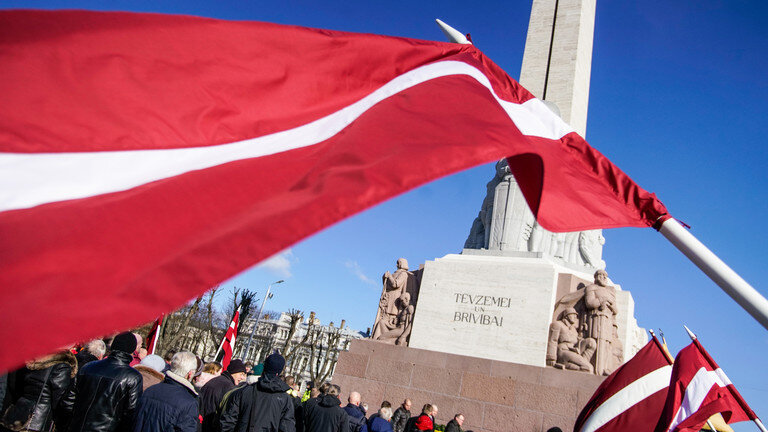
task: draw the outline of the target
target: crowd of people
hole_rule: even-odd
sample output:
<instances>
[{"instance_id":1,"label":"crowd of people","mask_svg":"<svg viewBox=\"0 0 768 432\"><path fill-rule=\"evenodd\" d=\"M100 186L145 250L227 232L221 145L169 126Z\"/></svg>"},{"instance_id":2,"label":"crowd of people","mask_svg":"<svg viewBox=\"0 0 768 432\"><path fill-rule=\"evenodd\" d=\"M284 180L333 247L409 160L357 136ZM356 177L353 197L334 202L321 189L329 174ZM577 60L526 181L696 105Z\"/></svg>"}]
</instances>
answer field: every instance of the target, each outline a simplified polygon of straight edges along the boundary
<instances>
[{"instance_id":1,"label":"crowd of people","mask_svg":"<svg viewBox=\"0 0 768 432\"><path fill-rule=\"evenodd\" d=\"M48 431L97 432L118 431L149 432L172 431L197 432L406 432L435 431L438 408L435 404L424 405L420 414L411 416L411 402L408 398L394 411L390 402L384 401L376 412L370 413L359 392L349 391L346 406L340 401L341 387L327 382L317 387L310 386L303 395L299 395L299 384L294 377L282 375L286 360L278 353L268 356L258 372L253 365L237 359L231 360L225 369L218 363L204 363L197 355L186 351L170 353L164 358L146 352L140 335L124 332L113 337L108 348L103 340L92 340L75 352L67 350L28 362L22 367L3 376L0 382L1 431ZM462 432L464 416L457 413L444 429L448 432Z\"/></svg>"}]
</instances>

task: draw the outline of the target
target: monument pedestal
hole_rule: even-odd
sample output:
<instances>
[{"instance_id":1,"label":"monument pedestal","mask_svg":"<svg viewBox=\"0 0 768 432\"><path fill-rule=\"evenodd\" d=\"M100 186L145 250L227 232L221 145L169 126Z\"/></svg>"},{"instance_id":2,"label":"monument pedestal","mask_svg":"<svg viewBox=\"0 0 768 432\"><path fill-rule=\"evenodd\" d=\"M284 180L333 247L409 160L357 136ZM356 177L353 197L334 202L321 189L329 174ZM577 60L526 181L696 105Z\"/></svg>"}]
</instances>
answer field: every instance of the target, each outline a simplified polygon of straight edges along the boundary
<instances>
[{"instance_id":1,"label":"monument pedestal","mask_svg":"<svg viewBox=\"0 0 768 432\"><path fill-rule=\"evenodd\" d=\"M409 347L543 367L546 363L549 326L557 317L553 316L556 302L564 295L575 291L579 285L592 283L592 276L587 268L581 269L541 253L508 251L466 250L460 255L452 254L424 263L418 301L409 343ZM623 348L623 361L629 358L648 341L645 332L637 326L634 316L634 304L631 294L616 287L618 336Z\"/></svg>"},{"instance_id":2,"label":"monument pedestal","mask_svg":"<svg viewBox=\"0 0 768 432\"><path fill-rule=\"evenodd\" d=\"M465 415L464 429L479 432L544 432L555 425L564 430L571 430L578 414L604 378L586 373L464 356L403 346L397 346L369 340L353 340L348 351L340 353L332 383L340 385L342 391L341 400L345 401L351 391L360 392L372 415L384 399L392 403L394 409L409 397L413 404L411 415L417 415L424 403L436 404L439 409L436 422L445 425L457 412Z\"/></svg>"}]
</instances>

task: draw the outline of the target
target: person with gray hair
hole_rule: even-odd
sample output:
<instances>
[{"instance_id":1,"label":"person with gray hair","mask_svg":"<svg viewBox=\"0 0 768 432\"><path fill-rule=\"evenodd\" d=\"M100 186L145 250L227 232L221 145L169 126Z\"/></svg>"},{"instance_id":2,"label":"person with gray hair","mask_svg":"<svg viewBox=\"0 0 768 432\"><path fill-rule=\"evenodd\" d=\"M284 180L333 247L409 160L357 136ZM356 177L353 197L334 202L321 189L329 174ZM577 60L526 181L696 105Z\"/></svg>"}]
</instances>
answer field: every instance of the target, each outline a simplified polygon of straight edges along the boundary
<instances>
[{"instance_id":1,"label":"person with gray hair","mask_svg":"<svg viewBox=\"0 0 768 432\"><path fill-rule=\"evenodd\" d=\"M463 432L462 426L465 420L463 414L457 413L451 421L446 425L445 432Z\"/></svg>"},{"instance_id":2,"label":"person with gray hair","mask_svg":"<svg viewBox=\"0 0 768 432\"><path fill-rule=\"evenodd\" d=\"M176 353L172 358L169 369L166 373L164 381L148 388L139 400L138 409L134 426L134 432L157 432L173 430L173 431L196 432L199 425L199 416L197 392L192 384L193 378L202 371L202 361L191 352L184 351Z\"/></svg>"},{"instance_id":3,"label":"person with gray hair","mask_svg":"<svg viewBox=\"0 0 768 432\"><path fill-rule=\"evenodd\" d=\"M370 423L369 432L393 432L392 425L390 421L392 417L393 412L391 407L383 407L378 410L378 415L374 417L372 415L372 420Z\"/></svg>"},{"instance_id":4,"label":"person with gray hair","mask_svg":"<svg viewBox=\"0 0 768 432\"><path fill-rule=\"evenodd\" d=\"M75 355L78 365L78 369L80 369L86 364L93 361L101 360L106 353L106 345L102 339L95 339L88 342L81 351Z\"/></svg>"},{"instance_id":5,"label":"person with gray hair","mask_svg":"<svg viewBox=\"0 0 768 432\"><path fill-rule=\"evenodd\" d=\"M305 432L349 432L349 417L345 411L340 407L341 403L338 397L341 391L340 387L334 384L330 384L326 391L318 397L316 403L305 405L303 413L303 423Z\"/></svg>"}]
</instances>

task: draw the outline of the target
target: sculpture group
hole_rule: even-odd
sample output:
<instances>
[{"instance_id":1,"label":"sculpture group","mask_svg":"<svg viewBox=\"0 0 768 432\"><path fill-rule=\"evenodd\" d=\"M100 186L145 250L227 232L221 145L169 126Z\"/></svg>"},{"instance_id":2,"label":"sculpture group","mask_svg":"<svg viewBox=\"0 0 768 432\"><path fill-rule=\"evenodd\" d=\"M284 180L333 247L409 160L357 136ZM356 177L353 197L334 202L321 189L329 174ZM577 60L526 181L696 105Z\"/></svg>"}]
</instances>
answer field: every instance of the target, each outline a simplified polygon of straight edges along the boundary
<instances>
[{"instance_id":1,"label":"sculpture group","mask_svg":"<svg viewBox=\"0 0 768 432\"><path fill-rule=\"evenodd\" d=\"M408 270L408 263L406 259L401 258L397 260L397 269L394 273L386 272L382 277L383 287L376 318L372 332L371 339L397 345L407 345L412 325L418 287L416 274Z\"/></svg>"},{"instance_id":2,"label":"sculpture group","mask_svg":"<svg viewBox=\"0 0 768 432\"><path fill-rule=\"evenodd\" d=\"M550 325L546 361L547 365L564 369L585 371L599 375L609 375L621 364L623 357L623 349L618 336L616 293L615 288L609 285L608 274L603 270L597 270L594 275L594 282L562 297L555 306L555 321Z\"/></svg>"}]
</instances>

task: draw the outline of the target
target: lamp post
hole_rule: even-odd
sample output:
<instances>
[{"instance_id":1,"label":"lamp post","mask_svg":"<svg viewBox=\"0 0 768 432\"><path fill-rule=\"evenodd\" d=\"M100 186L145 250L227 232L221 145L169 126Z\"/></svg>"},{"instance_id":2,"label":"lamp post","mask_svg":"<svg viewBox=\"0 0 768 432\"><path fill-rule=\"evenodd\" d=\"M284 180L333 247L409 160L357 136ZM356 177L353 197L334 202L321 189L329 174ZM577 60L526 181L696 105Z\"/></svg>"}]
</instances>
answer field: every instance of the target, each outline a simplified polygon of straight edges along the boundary
<instances>
[{"instance_id":1,"label":"lamp post","mask_svg":"<svg viewBox=\"0 0 768 432\"><path fill-rule=\"evenodd\" d=\"M272 297L271 291L271 287L284 282L284 280L279 280L269 285L263 301L261 305L251 332L247 343L245 349L245 356L249 356L249 351L254 335L259 323L265 304L268 299Z\"/></svg>"}]
</instances>

